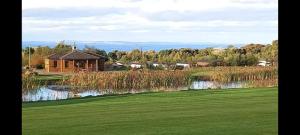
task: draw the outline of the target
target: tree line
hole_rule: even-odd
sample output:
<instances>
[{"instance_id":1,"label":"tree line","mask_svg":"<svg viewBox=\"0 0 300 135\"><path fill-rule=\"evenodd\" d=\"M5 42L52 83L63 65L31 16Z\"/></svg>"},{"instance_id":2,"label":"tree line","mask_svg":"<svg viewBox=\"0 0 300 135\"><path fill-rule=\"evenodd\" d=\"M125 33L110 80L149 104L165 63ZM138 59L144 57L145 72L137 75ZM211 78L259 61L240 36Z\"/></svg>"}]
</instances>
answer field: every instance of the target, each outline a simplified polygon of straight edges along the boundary
<instances>
[{"instance_id":1,"label":"tree line","mask_svg":"<svg viewBox=\"0 0 300 135\"><path fill-rule=\"evenodd\" d=\"M108 59L107 63L112 63L117 61L127 63L134 62L138 62L142 64L145 64L150 61L151 62L166 64L185 63L194 64L200 61L204 61L210 63L211 66L252 66L257 64L259 60L265 60L270 62L275 65L278 63L278 40L274 40L271 44L248 44L238 48L231 45L223 49L216 49L212 48L198 49L183 48L179 49L168 49L157 51L152 50L142 51L138 49L135 49L131 51L126 51L114 50L110 52L105 51L94 47L89 46L85 46L83 50L85 52L90 52L98 54L103 56ZM32 66L39 68L44 68L44 59L50 55L54 53L66 53L72 51L72 45L66 44L62 41L53 48L46 46L40 46L33 48L26 47L22 51L22 65L25 66L29 64L28 62L29 49L31 54L31 58L30 62Z\"/></svg>"}]
</instances>

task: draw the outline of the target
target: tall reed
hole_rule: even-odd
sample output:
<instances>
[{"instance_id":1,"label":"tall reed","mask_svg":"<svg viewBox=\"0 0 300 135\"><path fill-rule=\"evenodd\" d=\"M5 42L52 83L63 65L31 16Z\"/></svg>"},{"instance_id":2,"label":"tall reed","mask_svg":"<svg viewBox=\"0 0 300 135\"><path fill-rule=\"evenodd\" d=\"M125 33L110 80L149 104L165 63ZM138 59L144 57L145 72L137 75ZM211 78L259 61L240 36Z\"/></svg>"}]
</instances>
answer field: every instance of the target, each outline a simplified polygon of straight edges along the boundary
<instances>
[{"instance_id":1,"label":"tall reed","mask_svg":"<svg viewBox=\"0 0 300 135\"><path fill-rule=\"evenodd\" d=\"M246 87L273 87L278 86L278 79L270 79L266 80L262 80L264 81L258 80L247 81Z\"/></svg>"},{"instance_id":2,"label":"tall reed","mask_svg":"<svg viewBox=\"0 0 300 135\"><path fill-rule=\"evenodd\" d=\"M24 92L30 90L36 89L45 85L45 83L39 80L34 76L28 76L22 75L22 92Z\"/></svg>"},{"instance_id":3,"label":"tall reed","mask_svg":"<svg viewBox=\"0 0 300 135\"><path fill-rule=\"evenodd\" d=\"M277 67L202 67L204 68L199 68L190 70L194 77L200 79L204 79L214 81L229 82L234 81L238 81L257 80L268 80L277 79L278 77L278 71Z\"/></svg>"},{"instance_id":4,"label":"tall reed","mask_svg":"<svg viewBox=\"0 0 300 135\"><path fill-rule=\"evenodd\" d=\"M132 90L141 89L149 89L170 88L174 88L178 87L187 86L191 81L189 71L121 71L117 72L115 71L113 72L101 72L83 73L73 74L67 81L69 85L74 86L93 88L100 89L128 89Z\"/></svg>"}]
</instances>

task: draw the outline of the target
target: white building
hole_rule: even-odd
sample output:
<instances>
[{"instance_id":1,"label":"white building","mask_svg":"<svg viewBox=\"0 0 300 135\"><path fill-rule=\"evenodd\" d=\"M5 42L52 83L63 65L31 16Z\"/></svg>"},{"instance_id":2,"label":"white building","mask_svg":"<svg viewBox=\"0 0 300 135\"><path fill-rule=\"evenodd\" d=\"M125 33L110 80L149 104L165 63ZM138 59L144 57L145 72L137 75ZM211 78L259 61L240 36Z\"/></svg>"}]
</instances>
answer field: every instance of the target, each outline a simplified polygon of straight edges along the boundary
<instances>
[{"instance_id":1,"label":"white building","mask_svg":"<svg viewBox=\"0 0 300 135\"><path fill-rule=\"evenodd\" d=\"M181 66L185 68L190 68L190 65L188 64L180 63L176 63L176 66Z\"/></svg>"},{"instance_id":2,"label":"white building","mask_svg":"<svg viewBox=\"0 0 300 135\"><path fill-rule=\"evenodd\" d=\"M119 62L116 62L112 64L112 67L115 68L119 68L124 66L125 65Z\"/></svg>"},{"instance_id":3,"label":"white building","mask_svg":"<svg viewBox=\"0 0 300 135\"><path fill-rule=\"evenodd\" d=\"M123 64L119 62L114 63L119 66L123 66Z\"/></svg>"},{"instance_id":4,"label":"white building","mask_svg":"<svg viewBox=\"0 0 300 135\"><path fill-rule=\"evenodd\" d=\"M261 60L260 62L259 60L258 66L270 66L271 65L270 62L264 61L266 60Z\"/></svg>"},{"instance_id":5,"label":"white building","mask_svg":"<svg viewBox=\"0 0 300 135\"><path fill-rule=\"evenodd\" d=\"M156 67L160 66L160 64L154 63L153 66Z\"/></svg>"},{"instance_id":6,"label":"white building","mask_svg":"<svg viewBox=\"0 0 300 135\"><path fill-rule=\"evenodd\" d=\"M142 68L142 65L141 64L133 63L129 66L132 68L136 68L137 69Z\"/></svg>"}]
</instances>

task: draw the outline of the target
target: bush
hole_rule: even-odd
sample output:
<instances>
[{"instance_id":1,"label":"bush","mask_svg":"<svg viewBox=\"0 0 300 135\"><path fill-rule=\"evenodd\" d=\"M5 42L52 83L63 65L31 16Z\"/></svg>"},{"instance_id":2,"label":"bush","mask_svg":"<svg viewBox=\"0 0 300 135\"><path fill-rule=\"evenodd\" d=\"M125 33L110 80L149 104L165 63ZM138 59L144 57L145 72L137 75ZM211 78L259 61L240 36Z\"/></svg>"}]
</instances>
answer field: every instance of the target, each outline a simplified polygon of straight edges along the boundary
<instances>
[{"instance_id":1,"label":"bush","mask_svg":"<svg viewBox=\"0 0 300 135\"><path fill-rule=\"evenodd\" d=\"M153 69L158 70L164 70L165 68L161 65L158 66Z\"/></svg>"},{"instance_id":2,"label":"bush","mask_svg":"<svg viewBox=\"0 0 300 135\"><path fill-rule=\"evenodd\" d=\"M121 67L113 67L113 70L116 71L129 70L129 67L123 66L119 66Z\"/></svg>"},{"instance_id":3,"label":"bush","mask_svg":"<svg viewBox=\"0 0 300 135\"><path fill-rule=\"evenodd\" d=\"M24 74L25 77L36 76L39 74L36 72L27 70Z\"/></svg>"},{"instance_id":4,"label":"bush","mask_svg":"<svg viewBox=\"0 0 300 135\"><path fill-rule=\"evenodd\" d=\"M175 70L183 70L185 68L182 66L177 66L176 65Z\"/></svg>"},{"instance_id":5,"label":"bush","mask_svg":"<svg viewBox=\"0 0 300 135\"><path fill-rule=\"evenodd\" d=\"M36 69L44 69L44 65L42 64L36 64L35 68L36 66Z\"/></svg>"}]
</instances>

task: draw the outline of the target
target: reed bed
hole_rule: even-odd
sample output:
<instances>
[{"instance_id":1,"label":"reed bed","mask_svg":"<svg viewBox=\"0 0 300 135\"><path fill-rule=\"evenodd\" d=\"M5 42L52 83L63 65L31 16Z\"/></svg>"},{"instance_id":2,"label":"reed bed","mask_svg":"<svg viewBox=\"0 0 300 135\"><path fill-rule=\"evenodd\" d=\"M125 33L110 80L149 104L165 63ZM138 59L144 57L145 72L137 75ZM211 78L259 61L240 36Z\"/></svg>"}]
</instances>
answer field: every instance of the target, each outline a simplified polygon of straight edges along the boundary
<instances>
[{"instance_id":1,"label":"reed bed","mask_svg":"<svg viewBox=\"0 0 300 135\"><path fill-rule=\"evenodd\" d=\"M262 80L260 81L267 80L276 80L278 77L278 71L277 67L204 67L202 68L192 69L189 71L193 74L194 78L202 79L206 80L224 82L240 81L257 80Z\"/></svg>"},{"instance_id":2,"label":"reed bed","mask_svg":"<svg viewBox=\"0 0 300 135\"><path fill-rule=\"evenodd\" d=\"M81 87L92 89L100 89L105 90L109 89L120 90L124 89L129 90L152 89L169 88L175 88L189 85L191 81L189 71L122 71L116 72L102 72L80 73L74 74L66 81L68 85L72 86Z\"/></svg>"},{"instance_id":3,"label":"reed bed","mask_svg":"<svg viewBox=\"0 0 300 135\"><path fill-rule=\"evenodd\" d=\"M278 79L270 79L266 80L262 80L264 81L259 80L247 81L247 85L245 87L251 88L262 87L274 87L278 86Z\"/></svg>"},{"instance_id":4,"label":"reed bed","mask_svg":"<svg viewBox=\"0 0 300 135\"><path fill-rule=\"evenodd\" d=\"M277 85L278 75L278 71L277 67L204 67L200 68L193 68L189 70L177 70L173 71L165 70L150 70L128 71L118 71L96 72L85 72L73 74L65 78L65 77L58 81L50 83L61 86L70 86L72 90L99 90L104 91L108 90L114 93L122 92L135 91L139 92L142 91L165 90L177 88L184 88L189 86L193 80L205 80L218 82L222 83L238 81L245 81L249 82L249 86L272 86ZM35 89L50 84L48 80L41 80L34 76L22 76L22 92Z\"/></svg>"},{"instance_id":5,"label":"reed bed","mask_svg":"<svg viewBox=\"0 0 300 135\"><path fill-rule=\"evenodd\" d=\"M41 87L45 85L45 82L39 80L34 76L28 76L22 75L22 92L27 92L25 91L36 89Z\"/></svg>"}]
</instances>

